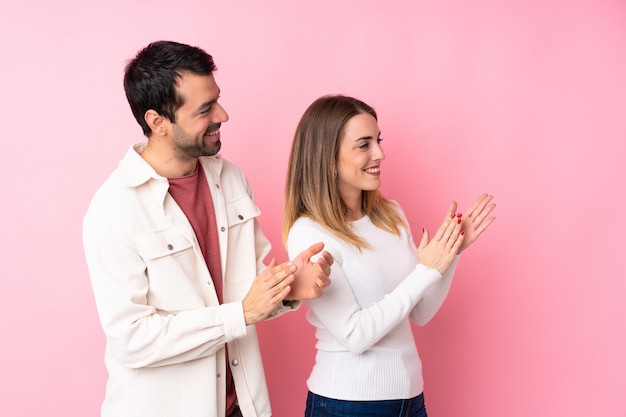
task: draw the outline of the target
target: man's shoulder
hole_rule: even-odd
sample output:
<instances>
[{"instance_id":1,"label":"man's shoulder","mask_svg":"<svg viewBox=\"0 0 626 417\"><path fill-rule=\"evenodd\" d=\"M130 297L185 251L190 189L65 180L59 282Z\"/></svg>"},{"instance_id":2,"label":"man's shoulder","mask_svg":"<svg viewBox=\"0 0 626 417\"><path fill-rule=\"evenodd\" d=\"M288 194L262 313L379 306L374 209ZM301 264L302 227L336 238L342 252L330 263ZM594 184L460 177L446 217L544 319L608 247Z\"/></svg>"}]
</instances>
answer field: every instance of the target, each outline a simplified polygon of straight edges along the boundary
<instances>
[{"instance_id":1,"label":"man's shoulder","mask_svg":"<svg viewBox=\"0 0 626 417\"><path fill-rule=\"evenodd\" d=\"M88 210L92 212L97 212L99 216L107 216L107 213L114 216L126 212L131 211L137 205L141 206L140 200L150 199L154 199L158 200L160 193L164 195L167 190L168 184L165 178L158 179L142 173L136 174L130 171L128 166L124 166L122 161L108 176L95 191L91 199Z\"/></svg>"},{"instance_id":2,"label":"man's shoulder","mask_svg":"<svg viewBox=\"0 0 626 417\"><path fill-rule=\"evenodd\" d=\"M114 170L96 190L91 199L88 209L88 213L93 213L97 212L99 216L113 213L119 210L124 210L124 206L129 199L128 197L132 190L127 186L119 167Z\"/></svg>"}]
</instances>

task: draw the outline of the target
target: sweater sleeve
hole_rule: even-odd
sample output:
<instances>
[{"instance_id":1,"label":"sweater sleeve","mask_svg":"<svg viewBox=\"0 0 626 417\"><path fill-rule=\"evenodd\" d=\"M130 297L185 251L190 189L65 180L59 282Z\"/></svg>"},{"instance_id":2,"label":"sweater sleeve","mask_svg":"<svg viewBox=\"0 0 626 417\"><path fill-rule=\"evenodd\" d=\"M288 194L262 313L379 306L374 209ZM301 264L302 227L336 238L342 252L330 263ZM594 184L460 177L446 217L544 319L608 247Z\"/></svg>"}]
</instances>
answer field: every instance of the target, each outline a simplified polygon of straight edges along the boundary
<instances>
[{"instance_id":1,"label":"sweater sleeve","mask_svg":"<svg viewBox=\"0 0 626 417\"><path fill-rule=\"evenodd\" d=\"M460 259L460 255L457 255L453 262L443 276L443 278L429 288L426 292L423 297L412 310L410 314L411 321L418 325L424 325L432 319L443 303L451 287L452 281L456 267Z\"/></svg>"},{"instance_id":2,"label":"sweater sleeve","mask_svg":"<svg viewBox=\"0 0 626 417\"><path fill-rule=\"evenodd\" d=\"M290 232L288 240L288 252L291 257L318 240L326 244L325 249L334 257L335 261L331 268L331 284L320 297L306 302L310 310L309 320L318 328L318 349L333 351L347 350L354 354L361 354L369 349L405 319L431 286L441 280L442 276L437 270L428 268L420 264L389 293L381 294L377 302L365 307L360 305L348 278L347 268L353 273L359 269L354 263L358 262L358 258L354 258L349 248L337 238L316 228L296 223ZM360 270L360 274L367 274L367 271Z\"/></svg>"},{"instance_id":3,"label":"sweater sleeve","mask_svg":"<svg viewBox=\"0 0 626 417\"><path fill-rule=\"evenodd\" d=\"M443 275L442 279L433 285L427 290L422 298L412 310L409 317L411 321L420 326L424 325L432 319L443 303L451 287L453 277L461 255L457 255L450 266ZM413 253L418 258L417 248L413 239L410 227L408 227L406 237Z\"/></svg>"}]
</instances>

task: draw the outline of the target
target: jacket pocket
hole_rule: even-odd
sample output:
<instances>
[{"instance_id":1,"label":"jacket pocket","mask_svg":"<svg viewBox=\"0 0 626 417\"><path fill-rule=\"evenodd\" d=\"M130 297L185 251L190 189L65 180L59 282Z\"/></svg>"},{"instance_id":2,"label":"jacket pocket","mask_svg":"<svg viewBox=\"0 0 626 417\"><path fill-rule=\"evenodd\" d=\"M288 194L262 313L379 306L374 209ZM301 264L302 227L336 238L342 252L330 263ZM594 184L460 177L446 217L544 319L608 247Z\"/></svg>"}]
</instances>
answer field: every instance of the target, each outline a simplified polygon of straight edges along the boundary
<instances>
[{"instance_id":1,"label":"jacket pocket","mask_svg":"<svg viewBox=\"0 0 626 417\"><path fill-rule=\"evenodd\" d=\"M204 305L201 295L198 279L198 260L193 249L193 243L173 227L168 229L150 232L136 237L135 240L138 250L146 265L146 274L149 285L147 297L148 303L158 309L170 312L196 308Z\"/></svg>"},{"instance_id":2,"label":"jacket pocket","mask_svg":"<svg viewBox=\"0 0 626 417\"><path fill-rule=\"evenodd\" d=\"M260 215L260 211L248 195L244 194L235 199L228 201L225 205L228 224L227 253L224 275L224 292L229 300L239 300L244 297L258 271L261 256L265 256L261 253L270 247L260 240L263 236L255 220Z\"/></svg>"},{"instance_id":3,"label":"jacket pocket","mask_svg":"<svg viewBox=\"0 0 626 417\"><path fill-rule=\"evenodd\" d=\"M260 215L260 209L256 206L251 198L247 195L244 195L236 199L226 203L226 211L228 224L230 228L239 225L255 218Z\"/></svg>"}]
</instances>

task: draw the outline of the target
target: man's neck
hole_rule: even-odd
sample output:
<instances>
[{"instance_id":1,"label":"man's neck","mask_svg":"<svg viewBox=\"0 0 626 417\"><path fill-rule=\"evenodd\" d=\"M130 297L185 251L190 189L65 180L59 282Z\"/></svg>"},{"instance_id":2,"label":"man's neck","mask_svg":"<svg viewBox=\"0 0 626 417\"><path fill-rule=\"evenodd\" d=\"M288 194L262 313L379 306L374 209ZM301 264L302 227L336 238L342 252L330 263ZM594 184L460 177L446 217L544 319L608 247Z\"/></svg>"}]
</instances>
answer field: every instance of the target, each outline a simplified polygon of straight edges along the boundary
<instances>
[{"instance_id":1,"label":"man's neck","mask_svg":"<svg viewBox=\"0 0 626 417\"><path fill-rule=\"evenodd\" d=\"M162 149L160 149L150 141L149 141L145 149L141 154L142 158L160 175L166 178L176 178L186 176L191 174L196 170L198 159L196 158L188 158L184 160L179 159L171 152L166 152Z\"/></svg>"}]
</instances>

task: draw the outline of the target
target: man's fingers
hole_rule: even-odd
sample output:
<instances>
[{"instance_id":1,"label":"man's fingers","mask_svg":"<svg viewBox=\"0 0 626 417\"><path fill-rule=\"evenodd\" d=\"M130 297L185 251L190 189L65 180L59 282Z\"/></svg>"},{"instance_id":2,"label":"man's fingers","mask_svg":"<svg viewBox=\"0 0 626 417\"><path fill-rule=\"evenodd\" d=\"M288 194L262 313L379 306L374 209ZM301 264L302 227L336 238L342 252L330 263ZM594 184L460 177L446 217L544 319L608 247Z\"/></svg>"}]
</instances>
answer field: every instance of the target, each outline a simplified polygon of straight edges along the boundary
<instances>
[{"instance_id":1,"label":"man's fingers","mask_svg":"<svg viewBox=\"0 0 626 417\"><path fill-rule=\"evenodd\" d=\"M275 260L273 259L269 266L265 270L262 275L263 280L262 281L266 283L267 287L274 287L284 281L288 276L293 274L297 269L295 265L291 262L286 262L279 265L275 265Z\"/></svg>"},{"instance_id":2,"label":"man's fingers","mask_svg":"<svg viewBox=\"0 0 626 417\"><path fill-rule=\"evenodd\" d=\"M324 288L330 285L330 279L327 274L323 276L319 277L315 280L315 285L316 285L320 288Z\"/></svg>"},{"instance_id":3,"label":"man's fingers","mask_svg":"<svg viewBox=\"0 0 626 417\"><path fill-rule=\"evenodd\" d=\"M322 254L322 258L324 259L328 266L332 266L333 262L334 264L334 259L330 253L326 251L325 250Z\"/></svg>"},{"instance_id":4,"label":"man's fingers","mask_svg":"<svg viewBox=\"0 0 626 417\"><path fill-rule=\"evenodd\" d=\"M323 242L317 242L306 249L297 256L301 256L307 261L313 256L317 254L323 250L324 244Z\"/></svg>"}]
</instances>

